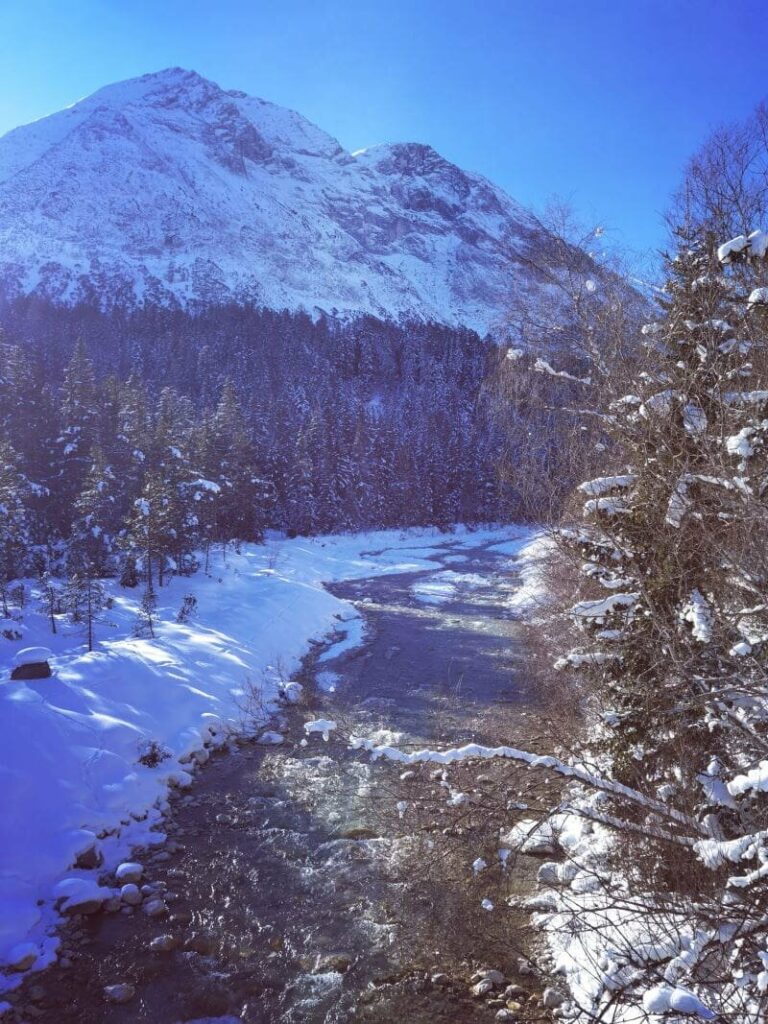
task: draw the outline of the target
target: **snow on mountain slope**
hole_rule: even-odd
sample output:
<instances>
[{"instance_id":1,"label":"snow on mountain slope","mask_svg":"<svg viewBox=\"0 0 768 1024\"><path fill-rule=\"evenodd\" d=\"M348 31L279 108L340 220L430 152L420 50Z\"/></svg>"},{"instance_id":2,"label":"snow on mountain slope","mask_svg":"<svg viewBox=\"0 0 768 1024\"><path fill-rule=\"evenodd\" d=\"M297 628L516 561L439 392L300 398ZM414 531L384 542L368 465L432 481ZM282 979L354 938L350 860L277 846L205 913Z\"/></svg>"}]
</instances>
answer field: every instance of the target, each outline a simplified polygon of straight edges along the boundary
<instances>
[{"instance_id":1,"label":"snow on mountain slope","mask_svg":"<svg viewBox=\"0 0 768 1024\"><path fill-rule=\"evenodd\" d=\"M82 299L106 305L142 302L189 305L231 300L278 308L371 313L381 317L430 319L487 330L499 322L511 288L542 288L520 261L541 229L531 215L483 177L463 171L421 144L382 145L350 155L335 140L296 113L236 91L225 91L193 72L171 69L109 86L57 113L0 137L0 285L6 294L38 293L66 304Z\"/></svg>"}]
</instances>

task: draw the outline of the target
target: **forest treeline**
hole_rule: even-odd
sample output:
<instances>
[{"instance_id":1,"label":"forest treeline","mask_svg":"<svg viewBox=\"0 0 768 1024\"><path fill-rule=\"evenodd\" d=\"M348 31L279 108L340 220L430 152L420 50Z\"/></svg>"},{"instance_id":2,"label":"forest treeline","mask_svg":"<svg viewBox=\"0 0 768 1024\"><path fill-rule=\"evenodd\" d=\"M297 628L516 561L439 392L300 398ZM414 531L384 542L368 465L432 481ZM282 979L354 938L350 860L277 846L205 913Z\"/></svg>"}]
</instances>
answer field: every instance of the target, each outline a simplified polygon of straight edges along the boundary
<instances>
[{"instance_id":1,"label":"forest treeline","mask_svg":"<svg viewBox=\"0 0 768 1024\"><path fill-rule=\"evenodd\" d=\"M0 423L2 427L0 547L4 582L35 573L136 576L136 565L151 575L193 567L197 552L219 542L259 540L271 528L298 534L429 524L529 519L565 497L578 472L563 440L571 418L547 398L554 383L524 361L515 364L515 382L501 397L494 383L507 352L467 331L432 325L401 325L364 318L350 323L232 306L211 308L199 314L156 309L107 313L88 307L61 308L37 299L17 299L0 307Z\"/></svg>"}]
</instances>

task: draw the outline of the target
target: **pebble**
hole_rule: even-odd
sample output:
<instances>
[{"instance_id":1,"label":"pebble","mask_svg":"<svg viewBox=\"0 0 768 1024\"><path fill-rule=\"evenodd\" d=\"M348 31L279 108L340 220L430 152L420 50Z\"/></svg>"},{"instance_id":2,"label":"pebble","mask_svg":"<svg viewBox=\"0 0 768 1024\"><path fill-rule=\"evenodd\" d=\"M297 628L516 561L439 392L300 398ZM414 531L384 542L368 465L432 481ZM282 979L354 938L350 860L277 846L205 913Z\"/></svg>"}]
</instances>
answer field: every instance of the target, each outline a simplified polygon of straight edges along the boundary
<instances>
[{"instance_id":1,"label":"pebble","mask_svg":"<svg viewBox=\"0 0 768 1024\"><path fill-rule=\"evenodd\" d=\"M507 1024L515 1024L518 1020L517 1015L512 1011L508 1009L499 1009L494 1018L499 1021L507 1022Z\"/></svg>"},{"instance_id":2,"label":"pebble","mask_svg":"<svg viewBox=\"0 0 768 1024\"><path fill-rule=\"evenodd\" d=\"M508 999L526 999L528 995L528 991L520 985L510 984L505 989L504 996Z\"/></svg>"},{"instance_id":3,"label":"pebble","mask_svg":"<svg viewBox=\"0 0 768 1024\"><path fill-rule=\"evenodd\" d=\"M149 948L155 952L168 952L174 950L180 945L180 941L178 937L171 934L163 934L150 941Z\"/></svg>"},{"instance_id":4,"label":"pebble","mask_svg":"<svg viewBox=\"0 0 768 1024\"><path fill-rule=\"evenodd\" d=\"M105 986L104 990L104 995L107 1001L118 1004L126 1003L134 997L135 993L135 987L127 983L119 983L117 984Z\"/></svg>"}]
</instances>

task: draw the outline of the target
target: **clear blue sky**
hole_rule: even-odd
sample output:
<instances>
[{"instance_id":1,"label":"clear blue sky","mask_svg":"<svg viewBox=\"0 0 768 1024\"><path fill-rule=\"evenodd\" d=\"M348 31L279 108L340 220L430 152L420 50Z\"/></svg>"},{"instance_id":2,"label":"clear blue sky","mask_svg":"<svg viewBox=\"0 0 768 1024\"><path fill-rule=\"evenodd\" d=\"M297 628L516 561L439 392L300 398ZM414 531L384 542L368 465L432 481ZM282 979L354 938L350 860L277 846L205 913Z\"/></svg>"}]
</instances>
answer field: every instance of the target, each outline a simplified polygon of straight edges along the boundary
<instances>
[{"instance_id":1,"label":"clear blue sky","mask_svg":"<svg viewBox=\"0 0 768 1024\"><path fill-rule=\"evenodd\" d=\"M662 244L661 214L688 157L715 124L746 115L768 92L768 2L761 0L369 0L0 0L0 132L51 112L108 83L174 65L191 68L229 88L237 88L298 110L335 136L350 150L383 141L423 141L460 165L487 175L524 204L540 207L553 193L569 198L587 219L599 218L624 243L641 250Z\"/></svg>"}]
</instances>

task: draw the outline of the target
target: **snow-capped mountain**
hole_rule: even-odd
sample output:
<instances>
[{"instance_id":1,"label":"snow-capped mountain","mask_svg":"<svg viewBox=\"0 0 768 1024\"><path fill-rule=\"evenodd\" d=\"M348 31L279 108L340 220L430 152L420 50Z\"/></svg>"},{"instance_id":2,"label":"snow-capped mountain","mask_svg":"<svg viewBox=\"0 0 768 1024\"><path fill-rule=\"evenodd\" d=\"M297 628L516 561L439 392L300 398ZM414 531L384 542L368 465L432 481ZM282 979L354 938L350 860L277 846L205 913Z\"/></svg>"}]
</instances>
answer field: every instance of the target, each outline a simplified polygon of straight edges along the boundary
<instances>
[{"instance_id":1,"label":"snow-capped mountain","mask_svg":"<svg viewBox=\"0 0 768 1024\"><path fill-rule=\"evenodd\" d=\"M109 86L59 112L0 137L0 286L7 295L37 293L60 302L196 304L231 300L278 308L371 313L378 316L429 319L486 330L500 322L512 288L539 287L520 261L541 229L529 213L483 177L460 170L429 147L416 143L382 145L350 155L336 140L294 112L237 91L226 91L194 72L172 69Z\"/></svg>"}]
</instances>

